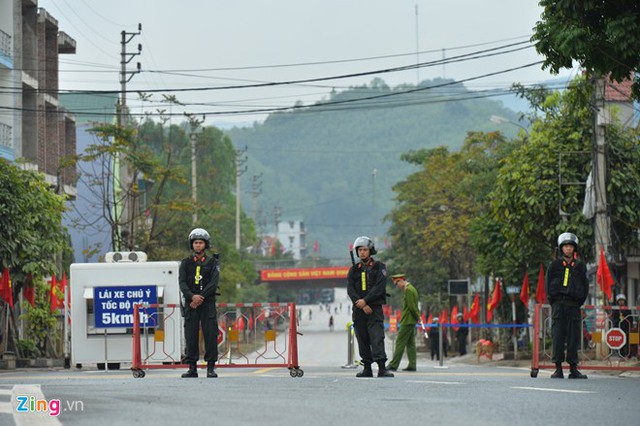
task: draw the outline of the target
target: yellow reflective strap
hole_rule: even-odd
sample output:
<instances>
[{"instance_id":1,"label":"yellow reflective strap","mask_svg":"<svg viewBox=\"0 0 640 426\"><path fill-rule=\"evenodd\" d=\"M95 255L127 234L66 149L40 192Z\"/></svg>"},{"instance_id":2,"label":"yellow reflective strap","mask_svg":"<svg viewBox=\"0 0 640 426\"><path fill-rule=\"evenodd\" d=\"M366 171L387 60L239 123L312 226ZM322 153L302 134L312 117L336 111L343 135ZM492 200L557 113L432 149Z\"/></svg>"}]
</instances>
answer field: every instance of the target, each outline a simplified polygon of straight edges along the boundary
<instances>
[{"instance_id":1,"label":"yellow reflective strap","mask_svg":"<svg viewBox=\"0 0 640 426\"><path fill-rule=\"evenodd\" d=\"M563 286L566 287L568 286L568 283L570 270L567 266L567 268L565 268L565 272L564 277Z\"/></svg>"},{"instance_id":2,"label":"yellow reflective strap","mask_svg":"<svg viewBox=\"0 0 640 426\"><path fill-rule=\"evenodd\" d=\"M198 285L202 277L200 274L200 270L201 266L198 265L196 268L195 277L195 284Z\"/></svg>"},{"instance_id":3,"label":"yellow reflective strap","mask_svg":"<svg viewBox=\"0 0 640 426\"><path fill-rule=\"evenodd\" d=\"M363 271L361 274L361 278L362 288L363 291L366 291L367 287L366 282L366 272Z\"/></svg>"}]
</instances>

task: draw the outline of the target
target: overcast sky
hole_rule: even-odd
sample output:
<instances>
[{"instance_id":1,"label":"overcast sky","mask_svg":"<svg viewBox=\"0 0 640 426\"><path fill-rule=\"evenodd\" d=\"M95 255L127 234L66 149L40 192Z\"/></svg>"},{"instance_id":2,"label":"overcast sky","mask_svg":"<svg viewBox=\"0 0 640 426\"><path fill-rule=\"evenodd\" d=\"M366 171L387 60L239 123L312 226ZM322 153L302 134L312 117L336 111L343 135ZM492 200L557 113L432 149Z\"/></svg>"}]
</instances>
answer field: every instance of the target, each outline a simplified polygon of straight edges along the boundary
<instances>
[{"instance_id":1,"label":"overcast sky","mask_svg":"<svg viewBox=\"0 0 640 426\"><path fill-rule=\"evenodd\" d=\"M60 29L76 40L78 53L61 57L60 90L119 90L120 50L121 31L136 32L138 23L142 23L142 32L127 45L128 52L137 52L137 43L142 44L142 54L131 61L127 68L134 71L136 62L141 62L143 72L132 77L127 89L143 91L160 90L153 99L162 100L162 93L175 95L190 113L207 114L206 124L259 120L263 115L233 114L248 109L289 107L297 101L310 104L327 96L329 92L367 83L378 76L392 86L440 77L469 81L464 85L473 90L504 88L515 82L531 84L552 78L538 65L526 66L542 60L528 40L541 11L536 0L336 0L116 0L102 1L80 0L39 0L39 4L58 20ZM495 52L502 53L509 49L523 50L479 59L403 71L272 87L170 92L163 89L221 88L232 86L332 77L413 65L510 45ZM128 104L137 112L169 107L150 102L140 103L134 93L127 95ZM577 71L568 70L560 75L569 79ZM181 107L171 107L174 113L182 111ZM504 69L521 68L514 71L501 73Z\"/></svg>"}]
</instances>

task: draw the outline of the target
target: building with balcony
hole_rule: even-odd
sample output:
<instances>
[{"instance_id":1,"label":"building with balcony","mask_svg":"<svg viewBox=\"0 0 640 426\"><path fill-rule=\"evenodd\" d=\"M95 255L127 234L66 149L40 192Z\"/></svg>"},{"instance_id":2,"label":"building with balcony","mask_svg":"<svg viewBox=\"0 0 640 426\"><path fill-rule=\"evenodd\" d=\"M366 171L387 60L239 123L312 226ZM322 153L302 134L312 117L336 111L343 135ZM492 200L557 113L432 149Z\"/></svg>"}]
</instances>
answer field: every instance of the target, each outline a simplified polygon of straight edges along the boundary
<instances>
[{"instance_id":1,"label":"building with balcony","mask_svg":"<svg viewBox=\"0 0 640 426\"><path fill-rule=\"evenodd\" d=\"M12 161L23 159L26 168L43 172L47 181L59 192L71 197L76 195L75 183L76 177L75 168L66 166L65 157L75 155L76 135L75 117L60 107L58 94L59 86L59 55L74 54L76 50L76 42L58 28L58 21L44 9L38 7L37 0L0 0L0 85L5 89L0 92L0 156Z\"/></svg>"}]
</instances>

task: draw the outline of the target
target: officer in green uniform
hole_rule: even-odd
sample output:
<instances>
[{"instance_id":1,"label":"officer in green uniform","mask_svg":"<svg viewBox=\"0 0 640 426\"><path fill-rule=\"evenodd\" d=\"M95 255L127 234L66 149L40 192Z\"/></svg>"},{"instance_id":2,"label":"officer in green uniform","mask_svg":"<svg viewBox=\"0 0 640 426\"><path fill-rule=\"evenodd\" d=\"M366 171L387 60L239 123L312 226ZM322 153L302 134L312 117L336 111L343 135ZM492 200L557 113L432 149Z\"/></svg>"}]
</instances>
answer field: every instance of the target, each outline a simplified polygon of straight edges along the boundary
<instances>
[{"instance_id":1,"label":"officer in green uniform","mask_svg":"<svg viewBox=\"0 0 640 426\"><path fill-rule=\"evenodd\" d=\"M403 354L406 348L408 360L408 366L402 371L416 371L416 325L420 319L420 315L418 305L418 293L414 286L407 281L405 274L396 274L391 277L396 286L404 292L402 313L399 331L396 341L393 357L387 367L389 370L396 371L400 364Z\"/></svg>"}]
</instances>

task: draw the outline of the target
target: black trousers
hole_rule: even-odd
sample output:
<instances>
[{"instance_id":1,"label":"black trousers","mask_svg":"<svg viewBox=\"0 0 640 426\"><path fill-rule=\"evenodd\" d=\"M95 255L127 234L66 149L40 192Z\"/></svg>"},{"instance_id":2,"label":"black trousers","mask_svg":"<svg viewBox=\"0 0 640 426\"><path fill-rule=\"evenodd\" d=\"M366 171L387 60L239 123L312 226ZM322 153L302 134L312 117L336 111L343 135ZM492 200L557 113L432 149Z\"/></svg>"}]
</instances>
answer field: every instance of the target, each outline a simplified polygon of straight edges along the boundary
<instances>
[{"instance_id":1,"label":"black trousers","mask_svg":"<svg viewBox=\"0 0 640 426\"><path fill-rule=\"evenodd\" d=\"M190 364L196 364L199 358L199 331L201 326L205 347L204 360L208 363L216 363L218 356L218 349L217 345L218 331L216 306L214 300L207 301L194 310L186 306L184 321L184 327L186 344L185 363Z\"/></svg>"},{"instance_id":2,"label":"black trousers","mask_svg":"<svg viewBox=\"0 0 640 426\"><path fill-rule=\"evenodd\" d=\"M553 346L552 361L555 363L562 363L565 359L565 343L566 345L566 361L571 365L577 365L579 361L578 354L578 348L581 337L581 310L579 306L570 306L556 302L552 306L552 342Z\"/></svg>"},{"instance_id":3,"label":"black trousers","mask_svg":"<svg viewBox=\"0 0 640 426\"><path fill-rule=\"evenodd\" d=\"M462 336L458 338L458 347L460 355L465 355L467 352L467 340L466 336L464 337L463 338Z\"/></svg>"},{"instance_id":4,"label":"black trousers","mask_svg":"<svg viewBox=\"0 0 640 426\"><path fill-rule=\"evenodd\" d=\"M359 350L359 354L364 364L371 364L374 362L386 362L387 358L384 343L384 319L382 306L371 306L373 313L370 315L365 314L364 311L354 306L353 311L353 315L354 329L358 343Z\"/></svg>"}]
</instances>

